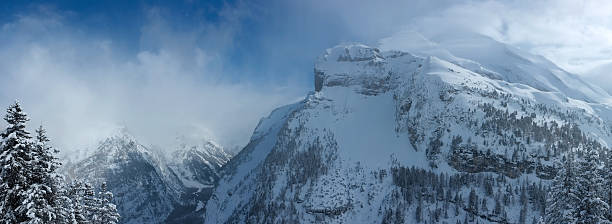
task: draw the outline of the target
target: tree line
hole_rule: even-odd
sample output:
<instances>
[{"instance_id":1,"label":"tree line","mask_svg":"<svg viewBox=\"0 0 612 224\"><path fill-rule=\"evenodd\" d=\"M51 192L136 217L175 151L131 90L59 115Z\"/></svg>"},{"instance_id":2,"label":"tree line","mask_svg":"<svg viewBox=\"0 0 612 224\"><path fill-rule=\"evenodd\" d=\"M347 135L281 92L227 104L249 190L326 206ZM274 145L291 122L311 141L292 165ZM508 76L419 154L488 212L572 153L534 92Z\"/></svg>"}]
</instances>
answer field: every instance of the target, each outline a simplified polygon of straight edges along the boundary
<instances>
[{"instance_id":1,"label":"tree line","mask_svg":"<svg viewBox=\"0 0 612 224\"><path fill-rule=\"evenodd\" d=\"M545 223L549 224L566 223L593 224L612 223L612 168L612 154L596 145L586 144L565 153L555 162L556 175L552 181L545 181L523 177L515 179L507 177L499 173L474 173L462 172L451 174L412 167L406 167L396 164L391 169L392 182L397 188L392 191L389 206L382 206L383 223L446 223L450 220L457 220L457 223L476 223L481 222L504 223L531 223L536 224ZM513 210L518 211L515 218L509 212Z\"/></svg>"}]
</instances>

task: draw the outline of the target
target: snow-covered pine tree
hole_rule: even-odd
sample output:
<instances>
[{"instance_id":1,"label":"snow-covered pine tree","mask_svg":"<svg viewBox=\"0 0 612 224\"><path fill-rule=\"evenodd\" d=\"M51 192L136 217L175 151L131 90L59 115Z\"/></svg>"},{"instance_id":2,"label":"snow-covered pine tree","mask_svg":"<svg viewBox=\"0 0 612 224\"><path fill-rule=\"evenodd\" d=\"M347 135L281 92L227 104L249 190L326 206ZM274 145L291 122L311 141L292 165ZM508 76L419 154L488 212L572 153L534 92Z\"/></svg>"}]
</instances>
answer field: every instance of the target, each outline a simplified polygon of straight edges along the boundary
<instances>
[{"instance_id":1,"label":"snow-covered pine tree","mask_svg":"<svg viewBox=\"0 0 612 224\"><path fill-rule=\"evenodd\" d=\"M474 218L476 214L477 216L479 209L478 210L479 199L478 201L478 196L473 188L472 188L469 194L468 198L468 202L467 209L469 212L470 220L474 222Z\"/></svg>"},{"instance_id":2,"label":"snow-covered pine tree","mask_svg":"<svg viewBox=\"0 0 612 224\"><path fill-rule=\"evenodd\" d=\"M609 207L609 205L601 198L604 180L601 175L601 170L602 168L598 152L594 147L587 147L583 159L579 160L578 165L578 173L576 183L576 188L580 201L578 208L578 213L574 215L577 219L577 223L593 224L606 223L611 223L607 218Z\"/></svg>"},{"instance_id":3,"label":"snow-covered pine tree","mask_svg":"<svg viewBox=\"0 0 612 224\"><path fill-rule=\"evenodd\" d=\"M85 199L84 198L85 193L86 189L84 181L79 180L74 180L70 185L68 189L68 196L72 203L72 207L74 219L77 224L87 224L91 223L87 217L87 213L84 204Z\"/></svg>"},{"instance_id":4,"label":"snow-covered pine tree","mask_svg":"<svg viewBox=\"0 0 612 224\"><path fill-rule=\"evenodd\" d=\"M601 175L604 179L604 184L603 195L607 204L612 207L612 153L608 151L604 151L602 156L604 161L604 168L600 171L602 171L602 175ZM609 208L608 211L607 218L612 221L612 208Z\"/></svg>"},{"instance_id":5,"label":"snow-covered pine tree","mask_svg":"<svg viewBox=\"0 0 612 224\"><path fill-rule=\"evenodd\" d=\"M526 223L527 209L527 204L523 204L522 203L521 208L519 215L519 224L524 224Z\"/></svg>"},{"instance_id":6,"label":"snow-covered pine tree","mask_svg":"<svg viewBox=\"0 0 612 224\"><path fill-rule=\"evenodd\" d=\"M60 224L91 223L91 221L99 221L101 206L100 199L96 198L91 185L78 182L69 188L66 187L64 177L56 172L61 164L55 156L58 151L49 146L49 140L42 126L36 131L36 137L33 141L30 134L25 128L25 124L29 119L22 109L20 103L16 102L7 109L7 113L4 119L8 124L7 128L0 134L0 223L56 223ZM111 211L111 217L114 210L116 215L116 209L110 202L106 209ZM113 223L112 218L107 221L97 223Z\"/></svg>"},{"instance_id":7,"label":"snow-covered pine tree","mask_svg":"<svg viewBox=\"0 0 612 224\"><path fill-rule=\"evenodd\" d=\"M53 182L63 182L63 178L57 178L63 176L55 172L61 165L58 158L54 155L60 152L49 145L49 139L46 134L46 131L41 124L36 131L36 143L35 152L37 156L41 158L39 162L43 168L44 168L48 175L46 178L50 178L46 181Z\"/></svg>"},{"instance_id":8,"label":"snow-covered pine tree","mask_svg":"<svg viewBox=\"0 0 612 224\"><path fill-rule=\"evenodd\" d=\"M558 160L556 165L559 169L552 183L550 192L547 201L547 207L544 221L549 224L564 223L575 223L576 219L574 215L576 213L575 208L578 206L580 199L577 194L576 189L576 173L573 153L570 152L563 156L562 162Z\"/></svg>"},{"instance_id":9,"label":"snow-covered pine tree","mask_svg":"<svg viewBox=\"0 0 612 224\"><path fill-rule=\"evenodd\" d=\"M26 198L25 192L29 185L28 180L30 179L29 168L32 155L31 151L32 145L30 133L25 130L25 123L29 120L27 116L23 111L19 102L16 102L8 108L4 119L8 124L7 128L0 134L2 144L0 147L0 223L12 224L26 221L28 217L24 211L19 212L18 208Z\"/></svg>"},{"instance_id":10,"label":"snow-covered pine tree","mask_svg":"<svg viewBox=\"0 0 612 224\"><path fill-rule=\"evenodd\" d=\"M420 223L423 219L423 210L423 203L422 196L419 194L417 194L417 198L418 202L417 206L415 210L415 218L417 223Z\"/></svg>"},{"instance_id":11,"label":"snow-covered pine tree","mask_svg":"<svg viewBox=\"0 0 612 224\"><path fill-rule=\"evenodd\" d=\"M20 223L35 224L41 224L48 223L56 219L55 213L53 208L49 201L45 200L49 192L50 192L47 186L40 184L35 183L29 186L29 188L25 191L25 195L21 205L17 208L17 212L26 214L25 220Z\"/></svg>"},{"instance_id":12,"label":"snow-covered pine tree","mask_svg":"<svg viewBox=\"0 0 612 224\"><path fill-rule=\"evenodd\" d=\"M100 223L105 224L117 224L119 221L120 216L116 208L116 205L112 203L113 197L113 196L112 192L108 191L107 188L106 182L103 182L101 186L101 190L98 195L100 199L101 204L100 205Z\"/></svg>"},{"instance_id":13,"label":"snow-covered pine tree","mask_svg":"<svg viewBox=\"0 0 612 224\"><path fill-rule=\"evenodd\" d=\"M83 207L85 214L85 216L91 223L96 224L100 223L100 201L101 200L96 197L95 192L92 185L89 183L85 182L83 185Z\"/></svg>"},{"instance_id":14,"label":"snow-covered pine tree","mask_svg":"<svg viewBox=\"0 0 612 224\"><path fill-rule=\"evenodd\" d=\"M73 203L69 196L64 176L56 172L61 165L58 158L54 155L60 152L48 144L49 140L46 134L46 131L41 124L36 131L36 142L35 153L41 158L40 165L46 169L45 183L49 183L51 190L52 197L49 200L53 201L52 206L55 216L55 223L64 224L72 224L76 222L76 219L74 215Z\"/></svg>"},{"instance_id":15,"label":"snow-covered pine tree","mask_svg":"<svg viewBox=\"0 0 612 224\"><path fill-rule=\"evenodd\" d=\"M69 194L69 190L64 181L63 176L60 175L61 180L59 178L56 186L58 190L56 193L56 196L54 205L54 209L56 213L56 219L58 224L75 224L79 223L75 215L74 203Z\"/></svg>"},{"instance_id":16,"label":"snow-covered pine tree","mask_svg":"<svg viewBox=\"0 0 612 224\"><path fill-rule=\"evenodd\" d=\"M35 143L31 149L32 157L29 168L30 173L29 186L25 191L26 195L25 199L20 207L18 207L18 211L26 213L27 217L26 223L34 224L54 222L58 221L57 215L58 213L56 203L58 189L57 186L55 172L59 165L56 159L51 152L52 148L48 144L49 140L45 133L42 124L36 131Z\"/></svg>"},{"instance_id":17,"label":"snow-covered pine tree","mask_svg":"<svg viewBox=\"0 0 612 224\"><path fill-rule=\"evenodd\" d=\"M485 198L483 198L482 201L481 210L484 214L488 214L489 210L488 209L488 200Z\"/></svg>"},{"instance_id":18,"label":"snow-covered pine tree","mask_svg":"<svg viewBox=\"0 0 612 224\"><path fill-rule=\"evenodd\" d=\"M503 207L502 209L502 205L498 197L497 199L496 197L495 202L495 206L493 212L494 215L498 216L502 213Z\"/></svg>"}]
</instances>

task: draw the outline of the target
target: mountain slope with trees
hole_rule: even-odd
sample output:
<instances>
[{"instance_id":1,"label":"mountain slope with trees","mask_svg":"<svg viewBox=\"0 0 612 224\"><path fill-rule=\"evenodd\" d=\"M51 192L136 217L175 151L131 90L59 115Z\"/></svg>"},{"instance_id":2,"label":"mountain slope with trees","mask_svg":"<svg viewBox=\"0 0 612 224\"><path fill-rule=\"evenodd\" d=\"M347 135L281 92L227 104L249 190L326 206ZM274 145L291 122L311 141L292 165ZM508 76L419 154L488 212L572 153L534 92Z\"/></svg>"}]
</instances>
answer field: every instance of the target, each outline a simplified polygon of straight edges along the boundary
<instances>
[{"instance_id":1,"label":"mountain slope with trees","mask_svg":"<svg viewBox=\"0 0 612 224\"><path fill-rule=\"evenodd\" d=\"M452 223L556 223L560 220L572 220L582 223L596 223L609 221L610 182L609 145L612 141L609 118L612 113L610 96L542 58L489 39L478 38L446 42L429 51L421 51L416 54L390 49L385 51L359 44L341 45L328 50L318 58L314 71L314 90L303 101L277 109L259 123L249 144L225 166L224 174L207 205L205 223ZM465 46L480 46L471 51Z\"/></svg>"}]
</instances>

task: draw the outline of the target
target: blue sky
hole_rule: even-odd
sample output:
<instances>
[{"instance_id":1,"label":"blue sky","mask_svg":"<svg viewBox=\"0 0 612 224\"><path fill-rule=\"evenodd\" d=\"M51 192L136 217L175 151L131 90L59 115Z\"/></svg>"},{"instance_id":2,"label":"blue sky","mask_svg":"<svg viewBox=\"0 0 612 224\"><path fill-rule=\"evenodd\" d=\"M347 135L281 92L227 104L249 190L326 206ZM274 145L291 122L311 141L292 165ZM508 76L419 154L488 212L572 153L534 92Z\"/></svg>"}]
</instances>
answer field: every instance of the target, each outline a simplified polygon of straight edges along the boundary
<instances>
[{"instance_id":1,"label":"blue sky","mask_svg":"<svg viewBox=\"0 0 612 224\"><path fill-rule=\"evenodd\" d=\"M41 6L67 17L65 21L66 24L92 34L103 35L114 40L120 45L127 48L133 47L137 48L139 44L140 28L146 24L147 10L153 7L163 8L169 21L172 21L173 25L180 26L184 29L189 29L203 20L209 22L214 22L219 20L218 11L232 2L222 1L131 1L114 0L98 1L89 0L83 1L68 0L52 1L3 1L0 5L1 19L6 22L14 20L16 16L26 14L36 14L41 13Z\"/></svg>"},{"instance_id":2,"label":"blue sky","mask_svg":"<svg viewBox=\"0 0 612 224\"><path fill-rule=\"evenodd\" d=\"M24 15L43 17L61 17L61 24L70 28L72 32L94 38L110 40L114 48L120 52L119 57L134 57L142 50L153 51L159 50L161 40L152 35L147 35L145 28L156 22L163 23L167 32L194 35L192 44L218 56L219 65L226 71L223 77L233 81L241 81L245 79L255 82L284 82L293 81L301 88L310 89L312 80L311 72L313 60L327 48L343 42L357 42L375 44L380 39L396 32L401 23L392 20L407 20L439 7L426 1L409 1L401 4L400 10L384 12L387 16L371 15L382 19L362 17L358 13L371 14L389 10L388 6L377 11L372 3L360 4L368 1L339 1L331 3L324 1L283 1L279 0L235 1L112 1L18 1L1 3L2 21L8 23ZM358 26L354 24L363 21L368 21ZM329 9L322 6L329 4Z\"/></svg>"},{"instance_id":3,"label":"blue sky","mask_svg":"<svg viewBox=\"0 0 612 224\"><path fill-rule=\"evenodd\" d=\"M543 1L512 0L508 1L393 0L389 1L342 0L332 1L315 0L309 1L260 0L250 1L100 1L0 1L0 106L6 106L14 99L20 99L33 118L32 123L44 123L59 147L70 149L85 147L120 126L125 126L147 143L168 146L177 135L209 136L226 145L233 146L245 144L258 120L276 107L296 101L313 89L313 62L325 49L344 42L359 42L377 47L379 40L408 29L428 33L476 32L547 57L569 71L611 82L606 75L612 63L612 5L606 1L547 0Z\"/></svg>"},{"instance_id":4,"label":"blue sky","mask_svg":"<svg viewBox=\"0 0 612 224\"><path fill-rule=\"evenodd\" d=\"M161 41L154 36L147 36L143 29L157 21L163 23L170 32L194 35L192 44L216 55L220 66L227 71L223 78L233 82L245 79L254 82L286 82L291 78L300 88L308 89L311 85L311 70L314 58L325 49L342 42L350 41L361 42L376 42L376 38L366 37L348 29L341 19L326 11L315 8L310 4L293 3L285 1L112 1L8 1L1 3L1 18L4 23L9 23L24 15L36 16L40 19L47 17L60 17L61 23L76 35L82 35L92 38L111 40L114 48L121 53L117 57L124 57L128 60L144 50L151 51L159 50ZM216 38L224 38L227 43Z\"/></svg>"}]
</instances>

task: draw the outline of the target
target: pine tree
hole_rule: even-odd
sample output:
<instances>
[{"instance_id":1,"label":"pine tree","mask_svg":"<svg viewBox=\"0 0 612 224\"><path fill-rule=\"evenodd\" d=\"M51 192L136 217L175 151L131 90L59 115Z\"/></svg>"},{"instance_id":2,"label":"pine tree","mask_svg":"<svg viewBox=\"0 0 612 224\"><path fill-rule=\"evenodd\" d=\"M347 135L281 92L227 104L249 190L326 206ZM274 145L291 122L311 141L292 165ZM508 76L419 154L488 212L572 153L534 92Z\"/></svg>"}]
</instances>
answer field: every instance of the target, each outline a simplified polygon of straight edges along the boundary
<instances>
[{"instance_id":1,"label":"pine tree","mask_svg":"<svg viewBox=\"0 0 612 224\"><path fill-rule=\"evenodd\" d=\"M602 155L604 159L604 167L601 171L602 173L601 175L604 179L604 187L603 192L606 203L610 206L612 206L612 153L608 151L606 151L604 155ZM608 220L612 220L612 208L610 208L609 207L607 216Z\"/></svg>"},{"instance_id":2,"label":"pine tree","mask_svg":"<svg viewBox=\"0 0 612 224\"><path fill-rule=\"evenodd\" d=\"M91 184L87 183L83 183L83 195L82 199L85 216L90 222L95 224L100 223L100 201L96 196L93 188Z\"/></svg>"},{"instance_id":3,"label":"pine tree","mask_svg":"<svg viewBox=\"0 0 612 224\"><path fill-rule=\"evenodd\" d=\"M458 216L459 215L459 211L460 205L464 204L463 203L463 201L460 195L456 191L454 199L455 202L454 206L455 216Z\"/></svg>"},{"instance_id":4,"label":"pine tree","mask_svg":"<svg viewBox=\"0 0 612 224\"><path fill-rule=\"evenodd\" d=\"M34 224L39 224L48 223L52 220L56 220L55 212L51 204L45 199L47 196L48 190L46 186L39 184L32 184L29 189L25 191L25 195L24 200L22 205L18 207L18 212L26 214L26 221L21 223Z\"/></svg>"},{"instance_id":5,"label":"pine tree","mask_svg":"<svg viewBox=\"0 0 612 224\"><path fill-rule=\"evenodd\" d=\"M85 184L80 180L76 180L70 184L69 188L68 193L69 198L71 199L74 219L77 224L89 224L90 222L87 217L87 213L84 204L84 200L85 202L84 196L86 191Z\"/></svg>"},{"instance_id":6,"label":"pine tree","mask_svg":"<svg viewBox=\"0 0 612 224\"><path fill-rule=\"evenodd\" d=\"M524 224L526 223L527 209L527 204L522 204L519 216L519 222L520 224Z\"/></svg>"},{"instance_id":7,"label":"pine tree","mask_svg":"<svg viewBox=\"0 0 612 224\"><path fill-rule=\"evenodd\" d=\"M415 218L417 223L420 223L422 220L422 215L423 205L422 198L419 192L417 199L418 199L418 203L416 208L415 211Z\"/></svg>"},{"instance_id":8,"label":"pine tree","mask_svg":"<svg viewBox=\"0 0 612 224\"><path fill-rule=\"evenodd\" d=\"M488 202L486 198L483 198L482 201L481 210L485 213L483 214L488 214L489 210L488 209L488 205L487 207Z\"/></svg>"},{"instance_id":9,"label":"pine tree","mask_svg":"<svg viewBox=\"0 0 612 224\"><path fill-rule=\"evenodd\" d=\"M578 206L580 200L575 188L576 180L576 174L573 154L571 152L563 157L563 162L557 162L557 167L560 167L553 181L547 202L547 207L544 221L549 224L558 223L576 223L575 213L576 214L575 208Z\"/></svg>"},{"instance_id":10,"label":"pine tree","mask_svg":"<svg viewBox=\"0 0 612 224\"><path fill-rule=\"evenodd\" d=\"M494 215L500 215L502 213L502 209L503 209L501 204L498 198L497 200L496 198L495 202L495 206L493 212Z\"/></svg>"},{"instance_id":11,"label":"pine tree","mask_svg":"<svg viewBox=\"0 0 612 224\"><path fill-rule=\"evenodd\" d=\"M468 204L467 208L469 212L471 220L473 221L474 220L474 216L477 215L478 211L478 203L479 205L478 195L476 194L474 189L472 188L469 194Z\"/></svg>"},{"instance_id":12,"label":"pine tree","mask_svg":"<svg viewBox=\"0 0 612 224\"><path fill-rule=\"evenodd\" d=\"M43 223L48 223L52 221L57 221L57 206L55 206L58 189L56 186L55 171L58 167L57 159L51 153L51 149L48 145L49 140L45 134L45 130L41 126L37 131L36 141L32 149L32 157L29 165L30 177L25 199L20 207L18 207L18 211L26 213L27 217L26 223L34 224Z\"/></svg>"},{"instance_id":13,"label":"pine tree","mask_svg":"<svg viewBox=\"0 0 612 224\"><path fill-rule=\"evenodd\" d=\"M527 220L527 215L528 203L527 199L526 186L522 186L521 189L520 199L521 209L519 215L519 223L521 224L525 224Z\"/></svg>"},{"instance_id":14,"label":"pine tree","mask_svg":"<svg viewBox=\"0 0 612 224\"><path fill-rule=\"evenodd\" d=\"M51 206L55 216L54 222L60 224L70 224L77 223L74 214L73 204L68 194L67 185L66 187L64 176L56 172L56 171L61 165L58 158L53 154L57 154L59 151L51 147L48 143L50 140L46 135L46 131L41 125L36 131L36 142L35 153L41 158L39 164L43 167L46 172L44 176L45 180L44 182L50 186L51 193L52 195L49 200L53 202Z\"/></svg>"},{"instance_id":15,"label":"pine tree","mask_svg":"<svg viewBox=\"0 0 612 224\"><path fill-rule=\"evenodd\" d=\"M56 212L56 216L57 224L78 224L77 220L75 216L75 212L73 200L70 197L69 190L64 181L63 177L61 175L58 180L56 187L57 187L56 197L54 205L54 209Z\"/></svg>"},{"instance_id":16,"label":"pine tree","mask_svg":"<svg viewBox=\"0 0 612 224\"><path fill-rule=\"evenodd\" d=\"M577 223L610 223L607 219L608 209L609 211L609 205L602 199L601 194L604 181L601 175L601 164L599 159L599 155L596 149L592 148L587 148L585 154L585 158L578 163L579 173L576 183L577 192L581 200L578 207L578 212L576 215L577 219Z\"/></svg>"},{"instance_id":17,"label":"pine tree","mask_svg":"<svg viewBox=\"0 0 612 224\"><path fill-rule=\"evenodd\" d=\"M29 164L32 159L32 153L31 151L32 145L30 133L25 130L25 124L29 119L20 106L19 102L16 102L7 109L7 113L4 119L8 124L7 128L0 135L2 144L0 150L0 223L12 224L13 223L19 223L27 220L28 216L23 209L18 209L27 196L26 191L29 185L28 181L31 177L29 170Z\"/></svg>"},{"instance_id":18,"label":"pine tree","mask_svg":"<svg viewBox=\"0 0 612 224\"><path fill-rule=\"evenodd\" d=\"M93 223L117 223L118 216L115 206L111 203L112 193L104 190L104 202L96 198L92 186L78 181L67 189L63 175L56 173L61 164L55 156L58 151L49 146L49 140L42 126L36 131L36 138L32 139L31 135L25 128L25 123L29 120L18 102L7 108L7 113L4 119L8 124L7 128L0 134L0 224L14 223L31 224L47 223L62 224L70 224ZM107 219L102 219L105 214ZM104 215L100 211L105 211Z\"/></svg>"},{"instance_id":19,"label":"pine tree","mask_svg":"<svg viewBox=\"0 0 612 224\"><path fill-rule=\"evenodd\" d=\"M106 182L104 182L101 187L101 190L98 195L100 198L100 203L101 201L100 208L100 219L101 223L106 224L117 224L120 217L117 211L115 204L112 203L113 197L113 196L112 192L108 191L107 188Z\"/></svg>"}]
</instances>

